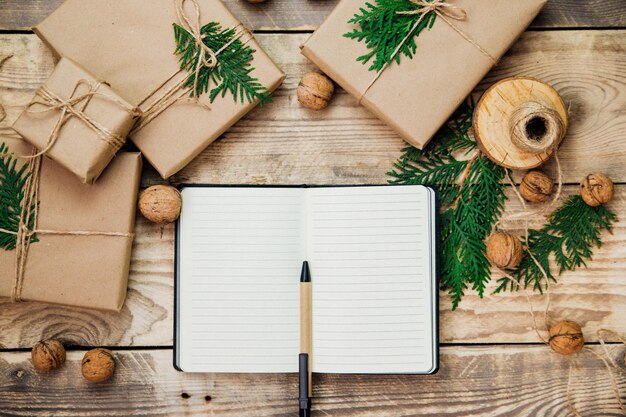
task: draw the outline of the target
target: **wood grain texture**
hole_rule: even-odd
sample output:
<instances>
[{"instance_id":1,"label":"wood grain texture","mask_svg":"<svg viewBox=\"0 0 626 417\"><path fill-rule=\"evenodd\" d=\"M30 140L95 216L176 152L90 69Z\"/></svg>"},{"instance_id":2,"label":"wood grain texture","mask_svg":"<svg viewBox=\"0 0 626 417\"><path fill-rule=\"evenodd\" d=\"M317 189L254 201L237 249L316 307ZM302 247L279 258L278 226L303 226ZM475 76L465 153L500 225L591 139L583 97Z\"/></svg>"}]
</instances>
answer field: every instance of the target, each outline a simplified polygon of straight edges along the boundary
<instances>
[{"instance_id":1,"label":"wood grain texture","mask_svg":"<svg viewBox=\"0 0 626 417\"><path fill-rule=\"evenodd\" d=\"M295 90L302 75L314 68L299 52L298 46L307 38L305 34L262 34L257 37L269 54L287 74L286 80L274 95L274 102L248 114L183 170L171 178L171 182L246 183L294 184L301 183L337 184L386 182L385 175L406 145L389 127L356 103L353 98L339 88L328 109L317 112L300 107L295 96ZM474 92L476 97L496 81L511 76L532 76L552 84L568 104L571 126L559 152L564 168L564 181L576 183L591 171L603 170L619 182L626 182L626 143L623 139L626 128L626 30L613 31L527 32ZM32 96L33 92L46 80L54 65L51 55L34 35L0 35L0 55L15 54L0 72L0 103L6 105L8 116L0 126L0 135L12 134L9 126ZM144 185L161 182L151 169L144 176Z\"/></svg>"},{"instance_id":2,"label":"wood grain texture","mask_svg":"<svg viewBox=\"0 0 626 417\"><path fill-rule=\"evenodd\" d=\"M309 31L315 29L331 11L338 1L332 0L269 0L261 4L251 4L244 0L224 0L233 13L248 27L254 30ZM623 0L551 0L532 25L533 28L541 28L622 27L626 26ZM61 0L3 0L0 18L0 30L28 30L43 19L63 2Z\"/></svg>"},{"instance_id":3,"label":"wood grain texture","mask_svg":"<svg viewBox=\"0 0 626 417\"><path fill-rule=\"evenodd\" d=\"M314 375L314 414L319 416L384 417L420 416L479 417L526 417L530 416L571 417L565 398L570 362L576 363L572 393L576 406L585 417L621 417L603 363L589 352L570 358L557 355L544 346L505 347L443 347L440 372L433 376ZM0 354L0 414L4 416L33 416L45 412L45 416L172 416L213 415L239 417L293 416L297 414L297 374L184 374L172 369L172 352L168 350L117 351L117 370L112 380L99 384L88 383L80 377L80 362L84 351L70 352L65 367L46 375L33 370L27 351ZM623 367L624 348L619 345L611 345L609 354ZM621 390L626 389L626 375L616 373Z\"/></svg>"}]
</instances>

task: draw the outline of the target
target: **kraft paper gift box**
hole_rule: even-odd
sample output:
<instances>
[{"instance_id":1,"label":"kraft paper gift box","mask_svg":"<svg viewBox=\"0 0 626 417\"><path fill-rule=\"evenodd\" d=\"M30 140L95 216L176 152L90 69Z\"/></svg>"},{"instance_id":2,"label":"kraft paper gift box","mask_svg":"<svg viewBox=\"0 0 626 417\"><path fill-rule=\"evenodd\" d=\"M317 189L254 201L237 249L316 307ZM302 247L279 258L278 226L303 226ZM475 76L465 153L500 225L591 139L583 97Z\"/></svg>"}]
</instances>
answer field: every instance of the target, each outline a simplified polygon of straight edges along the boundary
<instances>
[{"instance_id":1,"label":"kraft paper gift box","mask_svg":"<svg viewBox=\"0 0 626 417\"><path fill-rule=\"evenodd\" d=\"M59 55L70 57L96 76L108 81L112 88L132 104L149 114L152 105L189 74L180 72L173 27L174 23L181 24L175 5L181 1L167 0L66 0L59 8L32 30ZM165 179L181 169L230 127L253 108L257 103L235 103L231 95L219 96L210 104L206 93L200 97L201 104L209 105L210 109L190 101L177 103L168 107L148 124L144 124L146 118L138 122L139 130L135 129L130 136L146 158ZM250 33L240 39L254 50L251 75L256 78L270 91L276 90L285 76L261 48ZM217 21L223 28L241 28L240 23L219 0L197 0L200 11L200 25ZM184 8L191 21L195 21L192 2L184 2Z\"/></svg>"},{"instance_id":2,"label":"kraft paper gift box","mask_svg":"<svg viewBox=\"0 0 626 417\"><path fill-rule=\"evenodd\" d=\"M135 122L136 110L103 82L97 80L86 71L67 58L62 58L44 86L38 90L33 100L12 126L15 130L42 153L54 160L75 174L85 183L93 183L106 167L126 140L127 135Z\"/></svg>"},{"instance_id":3,"label":"kraft paper gift box","mask_svg":"<svg viewBox=\"0 0 626 417\"><path fill-rule=\"evenodd\" d=\"M27 142L3 137L0 141L0 163L4 172L12 172L12 175L0 177L0 188L3 198L0 202L0 240L0 297L12 297L16 300L39 301L72 306L118 311L122 308L126 296L135 216L142 162L140 153L120 152L95 184L85 184L58 164L45 157L28 160L20 157L29 154L34 150ZM32 220L23 223L26 227L18 238L19 213ZM30 195L29 190L35 190L30 204L23 202L16 193L21 192ZM22 183L30 178L38 181L38 187L32 188ZM38 213L29 215L18 204L29 207ZM33 234L29 245L20 245L29 235L30 230ZM40 164L40 172L35 171L37 160Z\"/></svg>"},{"instance_id":4,"label":"kraft paper gift box","mask_svg":"<svg viewBox=\"0 0 626 417\"><path fill-rule=\"evenodd\" d=\"M412 145L421 149L431 138L538 14L548 0L446 0L456 10L444 5L439 11L457 16L465 15L465 19L457 20L444 15L449 24L437 14L431 29L425 28L415 40L416 48L413 58L400 54L400 63L393 62L379 73L368 70L372 60L365 64L356 59L368 52L365 42L343 36L359 26L347 22L366 7L366 0L341 0L324 22L303 45L301 52L350 94L360 99L360 103L386 123ZM408 0L397 0L407 2L407 10L414 4Z\"/></svg>"}]
</instances>

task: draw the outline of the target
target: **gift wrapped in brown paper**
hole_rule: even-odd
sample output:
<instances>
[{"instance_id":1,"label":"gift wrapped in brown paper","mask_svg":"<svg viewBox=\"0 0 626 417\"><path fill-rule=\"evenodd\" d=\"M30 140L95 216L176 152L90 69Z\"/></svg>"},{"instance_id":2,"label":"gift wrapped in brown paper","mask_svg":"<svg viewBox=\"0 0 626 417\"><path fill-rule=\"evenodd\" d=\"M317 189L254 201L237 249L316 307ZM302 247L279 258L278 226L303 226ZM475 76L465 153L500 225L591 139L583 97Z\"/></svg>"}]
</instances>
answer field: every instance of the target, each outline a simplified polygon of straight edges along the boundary
<instances>
[{"instance_id":1,"label":"gift wrapped in brown paper","mask_svg":"<svg viewBox=\"0 0 626 417\"><path fill-rule=\"evenodd\" d=\"M96 184L85 184L58 164L43 156L31 157L37 151L24 141L2 138L0 142L0 275L0 297L10 297L15 301L29 300L116 311L122 308L126 294L138 190L141 173L141 157L139 153L118 153Z\"/></svg>"},{"instance_id":2,"label":"gift wrapped in brown paper","mask_svg":"<svg viewBox=\"0 0 626 417\"><path fill-rule=\"evenodd\" d=\"M91 183L95 181L124 143L138 113L134 108L120 97L103 82L97 80L87 72L69 59L62 58L45 85L38 90L33 100L14 123L13 128L39 150L39 154L48 156L75 174L85 183Z\"/></svg>"},{"instance_id":3,"label":"gift wrapped in brown paper","mask_svg":"<svg viewBox=\"0 0 626 417\"><path fill-rule=\"evenodd\" d=\"M384 52L389 63L372 69L378 56L356 59L372 52L370 40L354 32L364 32L360 23L353 20L358 15L372 16L370 5L377 8L381 2L374 0L342 0L302 47L302 53L362 104L394 129L410 144L421 149L430 139L537 15L548 0L413 0L381 1L396 10L386 15L388 19L402 19L409 31L405 39L392 38L398 33L386 26L387 32L379 35L388 42ZM365 29L381 30L382 24L376 16ZM396 44L405 44L400 48L392 47ZM372 38L376 38L379 33L375 32ZM352 32L352 38L345 35Z\"/></svg>"},{"instance_id":4,"label":"gift wrapped in brown paper","mask_svg":"<svg viewBox=\"0 0 626 417\"><path fill-rule=\"evenodd\" d=\"M58 9L33 29L57 54L70 57L98 77L107 80L113 89L144 112L144 116L131 133L131 138L149 161L165 179L182 168L259 102L257 96L248 97L244 94L235 96L229 91L220 91L213 97L217 84L212 78L207 89L195 84L191 78L211 78L208 74L212 69L225 73L231 70L228 60L234 49L244 46L253 50L248 74L269 93L280 85L285 76L260 47L252 36L219 0L66 0ZM178 52L173 23L184 30L189 39L184 48L198 63L182 69L180 60L185 54ZM209 30L219 31L230 30L229 41L212 48L208 46Z\"/></svg>"}]
</instances>

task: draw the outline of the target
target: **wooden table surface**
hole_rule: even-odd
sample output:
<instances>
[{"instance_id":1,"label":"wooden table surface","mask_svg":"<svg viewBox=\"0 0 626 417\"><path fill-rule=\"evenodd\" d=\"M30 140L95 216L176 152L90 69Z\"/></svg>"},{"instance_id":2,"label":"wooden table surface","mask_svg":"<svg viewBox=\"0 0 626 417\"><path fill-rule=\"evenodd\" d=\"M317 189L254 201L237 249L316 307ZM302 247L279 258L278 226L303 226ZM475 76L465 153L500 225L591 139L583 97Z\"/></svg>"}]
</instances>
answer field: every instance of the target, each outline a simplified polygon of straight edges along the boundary
<instances>
[{"instance_id":1,"label":"wooden table surface","mask_svg":"<svg viewBox=\"0 0 626 417\"><path fill-rule=\"evenodd\" d=\"M172 368L173 227L162 230L138 217L128 296L123 312L117 314L32 303L16 304L0 301L0 416L177 416L214 415L240 417L296 416L296 374L265 375L181 374ZM446 295L441 294L441 372L432 376L359 376L317 375L313 378L316 416L524 416L551 417L571 415L565 400L570 362L575 362L571 393L583 416L621 416L604 365L588 351L571 359L556 355L540 343L533 330L524 293L479 297L469 293L453 313ZM299 105L294 93L302 74L314 68L297 49L334 6L335 0L273 0L255 6L242 0L226 0L235 14L256 33L260 43L288 76L271 105L252 111L187 167L171 179L171 183L342 184L384 183L387 171L404 145L401 139L342 90L337 91L327 111L310 112ZM570 108L571 128L560 153L564 170L564 196L577 192L579 179L593 171L604 171L617 182L616 195L609 207L626 220L626 0L553 0L475 92L477 96L496 80L513 75L533 76L549 82L561 93ZM552 316L556 319L571 319L580 323L593 350L600 351L594 331L604 327L626 334L626 224L622 221L585 269L563 275L552 291ZM14 136L9 126L55 66L51 54L28 29L55 8L62 0L0 0L0 57L14 53L0 73L0 103L6 106L8 117L0 125L0 136ZM99 385L87 384L79 375L80 360L86 348L105 345L115 350L119 365L112 381ZM30 347L40 339L53 337L72 345L65 368L45 376L34 371L30 362ZM609 348L616 361L624 367L624 347L613 343ZM144 170L143 186L162 182L151 168ZM505 210L510 215L521 209L513 198ZM617 375L621 390L626 393L626 377ZM532 296L539 310L545 298ZM543 223L539 216L532 221L534 227ZM519 224L510 223L504 226L519 230Z\"/></svg>"}]
</instances>

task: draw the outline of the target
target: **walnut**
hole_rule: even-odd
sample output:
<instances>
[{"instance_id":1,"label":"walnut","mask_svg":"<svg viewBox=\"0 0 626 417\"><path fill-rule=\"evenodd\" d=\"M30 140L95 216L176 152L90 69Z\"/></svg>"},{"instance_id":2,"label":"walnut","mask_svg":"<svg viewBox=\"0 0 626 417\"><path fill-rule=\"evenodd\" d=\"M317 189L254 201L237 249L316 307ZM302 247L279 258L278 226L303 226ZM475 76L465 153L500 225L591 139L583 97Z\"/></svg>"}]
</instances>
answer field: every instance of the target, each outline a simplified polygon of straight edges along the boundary
<instances>
[{"instance_id":1,"label":"walnut","mask_svg":"<svg viewBox=\"0 0 626 417\"><path fill-rule=\"evenodd\" d=\"M599 173L593 173L583 179L580 185L580 194L587 205L595 207L608 202L614 197L614 188L612 180L607 175Z\"/></svg>"},{"instance_id":2,"label":"walnut","mask_svg":"<svg viewBox=\"0 0 626 417\"><path fill-rule=\"evenodd\" d=\"M113 375L115 368L115 361L113 353L110 350L102 348L97 348L86 352L83 358L81 370L83 377L88 380L94 382L100 382L108 380Z\"/></svg>"},{"instance_id":3,"label":"walnut","mask_svg":"<svg viewBox=\"0 0 626 417\"><path fill-rule=\"evenodd\" d=\"M515 236L506 233L496 232L490 236L487 242L486 254L491 263L499 268L506 269L514 269L519 265L523 257L523 250L521 242L519 238Z\"/></svg>"},{"instance_id":4,"label":"walnut","mask_svg":"<svg viewBox=\"0 0 626 417\"><path fill-rule=\"evenodd\" d=\"M554 192L554 184L552 179L546 174L540 171L532 170L527 173L523 178L519 188L520 193L524 199L530 202L543 202L547 201L549 196Z\"/></svg>"},{"instance_id":5,"label":"walnut","mask_svg":"<svg viewBox=\"0 0 626 417\"><path fill-rule=\"evenodd\" d=\"M180 192L174 187L167 185L155 185L146 189L140 194L138 207L144 217L152 222L159 224L165 224L173 222L179 217L182 206L182 198Z\"/></svg>"},{"instance_id":6,"label":"walnut","mask_svg":"<svg viewBox=\"0 0 626 417\"><path fill-rule=\"evenodd\" d=\"M563 355L570 355L578 352L584 347L584 339L580 325L572 321L561 321L550 328L549 331L550 336L549 341L550 347L556 352Z\"/></svg>"},{"instance_id":7,"label":"walnut","mask_svg":"<svg viewBox=\"0 0 626 417\"><path fill-rule=\"evenodd\" d=\"M38 370L47 372L57 368L64 364L66 357L66 352L61 342L53 339L49 339L38 342L33 348L31 354L32 362L35 368Z\"/></svg>"},{"instance_id":8,"label":"walnut","mask_svg":"<svg viewBox=\"0 0 626 417\"><path fill-rule=\"evenodd\" d=\"M299 84L297 91L298 100L304 107L315 110L320 110L327 107L334 92L334 86L332 81L325 75L315 72L309 72L303 76Z\"/></svg>"}]
</instances>

